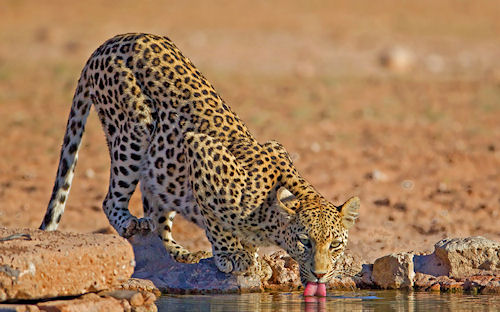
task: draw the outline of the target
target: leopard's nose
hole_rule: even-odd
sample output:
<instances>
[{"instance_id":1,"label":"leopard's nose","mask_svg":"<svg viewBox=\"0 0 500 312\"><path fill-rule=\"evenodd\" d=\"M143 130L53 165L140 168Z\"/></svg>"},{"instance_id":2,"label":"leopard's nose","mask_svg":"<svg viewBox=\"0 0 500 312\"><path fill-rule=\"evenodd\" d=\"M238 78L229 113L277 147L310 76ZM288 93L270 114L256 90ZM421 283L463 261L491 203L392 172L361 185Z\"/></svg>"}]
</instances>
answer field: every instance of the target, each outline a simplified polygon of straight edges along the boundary
<instances>
[{"instance_id":1,"label":"leopard's nose","mask_svg":"<svg viewBox=\"0 0 500 312\"><path fill-rule=\"evenodd\" d=\"M324 276L325 276L326 273L314 272L313 273L316 277L316 278L320 279Z\"/></svg>"}]
</instances>

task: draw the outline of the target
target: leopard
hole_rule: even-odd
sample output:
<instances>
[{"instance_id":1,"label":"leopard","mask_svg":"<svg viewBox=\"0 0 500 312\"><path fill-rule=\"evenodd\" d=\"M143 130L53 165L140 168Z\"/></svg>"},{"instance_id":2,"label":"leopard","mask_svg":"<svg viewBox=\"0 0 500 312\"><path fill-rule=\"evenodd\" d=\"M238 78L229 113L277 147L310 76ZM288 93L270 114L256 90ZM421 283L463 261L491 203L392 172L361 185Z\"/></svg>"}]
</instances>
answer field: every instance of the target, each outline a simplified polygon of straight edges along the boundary
<instances>
[{"instance_id":1,"label":"leopard","mask_svg":"<svg viewBox=\"0 0 500 312\"><path fill-rule=\"evenodd\" d=\"M356 195L337 207L330 202L300 175L286 149L277 141L257 142L244 123L223 100L209 81L168 37L142 33L129 33L116 36L108 40L93 52L81 72L73 98L60 153L56 177L48 206L40 229L49 231L56 230L63 214L72 183L87 118L93 104L104 131L111 161L109 185L102 207L111 225L121 237L129 238L138 233L153 233L159 236L166 250L177 262L196 263L202 259L213 257L217 269L224 273L246 274L259 266L258 249L263 246L276 246L282 248L299 264L301 283L319 285L327 282L335 275L334 264L344 252L349 232L359 214L360 200ZM172 234L172 224L177 213L204 230L211 245L211 251L190 251L175 241ZM139 184L144 215L140 219L129 212L129 200Z\"/></svg>"}]
</instances>

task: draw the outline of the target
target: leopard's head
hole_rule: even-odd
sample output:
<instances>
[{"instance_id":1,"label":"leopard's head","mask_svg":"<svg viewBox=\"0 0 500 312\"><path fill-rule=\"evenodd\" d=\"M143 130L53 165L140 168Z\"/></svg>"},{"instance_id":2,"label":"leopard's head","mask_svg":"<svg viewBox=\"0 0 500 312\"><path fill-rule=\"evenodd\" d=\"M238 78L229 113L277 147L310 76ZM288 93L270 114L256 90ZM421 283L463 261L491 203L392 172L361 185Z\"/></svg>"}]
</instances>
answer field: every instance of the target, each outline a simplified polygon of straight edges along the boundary
<instances>
[{"instance_id":1,"label":"leopard's head","mask_svg":"<svg viewBox=\"0 0 500 312\"><path fill-rule=\"evenodd\" d=\"M327 283L335 274L334 267L335 263L343 253L347 243L348 231L353 225L358 215L360 201L358 197L353 197L342 205L337 207L320 196L295 196L282 186L277 193L277 201L282 212L286 214L289 221L285 229L285 238L284 247L289 255L299 263L301 280L304 285L311 283L318 284Z\"/></svg>"}]
</instances>

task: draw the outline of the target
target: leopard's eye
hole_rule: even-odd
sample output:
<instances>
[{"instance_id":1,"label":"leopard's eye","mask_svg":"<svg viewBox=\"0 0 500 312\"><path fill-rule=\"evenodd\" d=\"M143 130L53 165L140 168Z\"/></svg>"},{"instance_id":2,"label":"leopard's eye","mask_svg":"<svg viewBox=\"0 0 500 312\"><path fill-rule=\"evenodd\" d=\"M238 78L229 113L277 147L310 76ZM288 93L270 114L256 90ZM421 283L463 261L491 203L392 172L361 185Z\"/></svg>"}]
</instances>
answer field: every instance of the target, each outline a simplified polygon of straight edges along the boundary
<instances>
[{"instance_id":1,"label":"leopard's eye","mask_svg":"<svg viewBox=\"0 0 500 312\"><path fill-rule=\"evenodd\" d=\"M342 243L339 241L333 241L330 245L330 250L333 251L334 251L340 248Z\"/></svg>"},{"instance_id":2,"label":"leopard's eye","mask_svg":"<svg viewBox=\"0 0 500 312\"><path fill-rule=\"evenodd\" d=\"M311 248L312 246L311 242L308 236L304 234L301 234L297 235L298 239L303 246L307 248Z\"/></svg>"}]
</instances>

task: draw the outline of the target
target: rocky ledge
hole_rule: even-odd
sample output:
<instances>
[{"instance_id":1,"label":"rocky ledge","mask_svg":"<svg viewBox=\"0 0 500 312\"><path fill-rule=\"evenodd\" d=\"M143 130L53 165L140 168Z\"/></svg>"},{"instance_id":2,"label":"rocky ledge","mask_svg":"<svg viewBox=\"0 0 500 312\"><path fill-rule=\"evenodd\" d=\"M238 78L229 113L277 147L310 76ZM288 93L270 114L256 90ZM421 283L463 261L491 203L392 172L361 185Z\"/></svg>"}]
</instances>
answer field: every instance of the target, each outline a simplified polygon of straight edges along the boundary
<instances>
[{"instance_id":1,"label":"rocky ledge","mask_svg":"<svg viewBox=\"0 0 500 312\"><path fill-rule=\"evenodd\" d=\"M137 235L128 240L113 235L46 232L30 229L12 229L0 228L0 303L0 311L156 311L155 300L160 294L158 288L165 293L231 293L263 291L292 291L301 289L297 263L282 251L260 257L261 270L253 274L241 275L225 274L218 271L212 259L205 259L196 264L176 263L166 252L156 235ZM394 253L378 259L372 264L363 264L360 260L347 255L337 262L338 275L326 286L330 289L352 290L356 288L417 289L432 291L470 291L478 293L500 293L500 244L481 237L471 237L462 239L444 239L435 244L435 250L432 254Z\"/></svg>"},{"instance_id":2,"label":"rocky ledge","mask_svg":"<svg viewBox=\"0 0 500 312\"><path fill-rule=\"evenodd\" d=\"M392 254L378 259L372 264L365 264L349 255L345 255L335 266L339 274L328 283L328 289L351 290L356 288L373 289L409 289L451 291L469 291L485 293L500 293L500 244L482 237L470 237L461 239L444 239L435 244L435 251L431 254L417 254L405 252ZM137 264L134 277L150 280L164 293L218 293L264 291L268 290L283 291L302 290L297 263L282 250L260 258L261 271L256 274L240 275L225 274L218 271L212 259L204 259L198 264L184 264L173 261L163 248L160 240L152 235L135 237L130 240L134 248Z\"/></svg>"},{"instance_id":3,"label":"rocky ledge","mask_svg":"<svg viewBox=\"0 0 500 312\"><path fill-rule=\"evenodd\" d=\"M364 287L375 287L396 289L400 288L436 291L469 291L477 293L500 293L500 243L481 237L470 237L466 238L443 239L434 245L435 251L431 254L395 253L378 259L371 265L365 265L361 274L362 280L359 286Z\"/></svg>"},{"instance_id":4,"label":"rocky ledge","mask_svg":"<svg viewBox=\"0 0 500 312\"><path fill-rule=\"evenodd\" d=\"M135 268L134 254L131 246L125 239L113 235L48 232L31 229L8 229L0 227L0 301L8 304L0 304L0 311L86 311L90 310L101 311L155 311L154 302L156 298L154 285L150 281L129 280Z\"/></svg>"}]
</instances>

